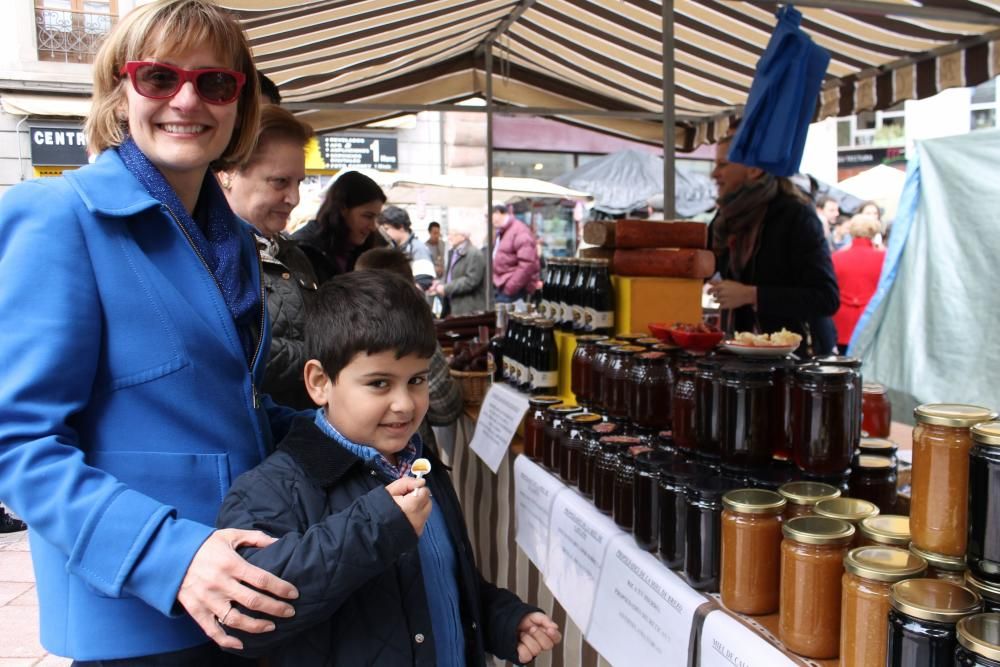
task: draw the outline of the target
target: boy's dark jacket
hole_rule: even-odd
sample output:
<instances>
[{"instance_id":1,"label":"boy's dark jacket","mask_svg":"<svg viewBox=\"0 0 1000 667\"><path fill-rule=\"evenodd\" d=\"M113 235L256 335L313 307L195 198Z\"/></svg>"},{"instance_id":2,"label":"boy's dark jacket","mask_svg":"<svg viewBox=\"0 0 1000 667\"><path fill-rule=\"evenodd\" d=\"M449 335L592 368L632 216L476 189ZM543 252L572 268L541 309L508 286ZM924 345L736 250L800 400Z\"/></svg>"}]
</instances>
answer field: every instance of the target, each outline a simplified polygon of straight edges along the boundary
<instances>
[{"instance_id":1,"label":"boy's dark jacket","mask_svg":"<svg viewBox=\"0 0 1000 667\"><path fill-rule=\"evenodd\" d=\"M434 642L417 547L417 537L408 520L384 487L389 481L372 466L332 441L310 419L298 418L274 455L236 480L222 504L217 526L261 530L282 540L264 549L246 549L241 552L249 561L296 585L301 596L293 602L297 614L289 619L275 619L276 631L254 635L226 629L243 642L247 656L268 655L271 667L289 666L436 665ZM456 494L442 463L426 451L434 469L427 479L437 510L442 512L455 546L461 616L466 640L466 665L484 665L486 652L517 663L517 625L525 614L538 610L521 602L512 592L490 585L478 573Z\"/></svg>"}]
</instances>

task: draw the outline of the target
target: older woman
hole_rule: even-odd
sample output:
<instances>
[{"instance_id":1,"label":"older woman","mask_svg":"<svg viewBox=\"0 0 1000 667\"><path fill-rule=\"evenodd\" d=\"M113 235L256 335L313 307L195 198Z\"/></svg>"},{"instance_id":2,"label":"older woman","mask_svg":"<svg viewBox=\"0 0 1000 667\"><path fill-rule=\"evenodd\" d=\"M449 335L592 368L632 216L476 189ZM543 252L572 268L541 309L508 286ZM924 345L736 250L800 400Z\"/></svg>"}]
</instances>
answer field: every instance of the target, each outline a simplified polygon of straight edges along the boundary
<instances>
[{"instance_id":1,"label":"older woman","mask_svg":"<svg viewBox=\"0 0 1000 667\"><path fill-rule=\"evenodd\" d=\"M236 167L219 173L219 179L227 200L235 213L256 228L264 272L263 276L271 322L271 344L263 388L277 403L304 410L315 407L305 390L303 371L306 360L304 333L306 304L318 284L309 260L295 242L283 233L291 211L299 202L299 186L305 176L305 145L313 134L312 129L289 112L276 106L265 105L261 114L261 123L256 146L245 162Z\"/></svg>"},{"instance_id":2,"label":"older woman","mask_svg":"<svg viewBox=\"0 0 1000 667\"><path fill-rule=\"evenodd\" d=\"M4 378L0 386L0 497L28 523L41 613L41 642L49 651L87 663L117 659L128 665L216 665L230 660L210 640L235 649L242 644L222 631L221 624L256 633L274 629L268 617L291 616L295 588L241 559L236 547L269 545L273 539L257 531L213 530L213 521L231 481L261 461L296 413L276 407L260 390L270 335L253 232L233 215L209 169L211 164L244 162L256 142L259 113L258 88L248 43L237 22L206 0L161 0L135 8L113 29L94 62L94 105L85 130L95 162L61 178L27 182L6 193L0 216L0 346L4 351ZM256 620L233 608L234 601L264 614Z\"/></svg>"}]
</instances>

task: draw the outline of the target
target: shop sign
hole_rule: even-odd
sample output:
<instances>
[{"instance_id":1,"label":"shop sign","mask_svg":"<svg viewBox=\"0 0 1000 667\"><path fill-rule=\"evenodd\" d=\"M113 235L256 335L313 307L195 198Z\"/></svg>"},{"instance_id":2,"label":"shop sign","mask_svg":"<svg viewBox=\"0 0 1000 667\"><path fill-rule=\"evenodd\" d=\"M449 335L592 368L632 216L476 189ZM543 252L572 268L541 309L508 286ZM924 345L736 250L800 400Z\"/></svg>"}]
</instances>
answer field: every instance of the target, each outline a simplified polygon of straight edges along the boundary
<instances>
[{"instance_id":1,"label":"shop sign","mask_svg":"<svg viewBox=\"0 0 1000 667\"><path fill-rule=\"evenodd\" d=\"M320 153L327 169L370 169L388 171L395 171L398 167L398 139L384 136L349 135L337 134L324 134L319 137Z\"/></svg>"},{"instance_id":2,"label":"shop sign","mask_svg":"<svg viewBox=\"0 0 1000 667\"><path fill-rule=\"evenodd\" d=\"M874 148L842 150L838 151L838 168L844 169L865 168L902 161L906 159L904 147L888 147L884 148Z\"/></svg>"},{"instance_id":3,"label":"shop sign","mask_svg":"<svg viewBox=\"0 0 1000 667\"><path fill-rule=\"evenodd\" d=\"M78 125L52 126L29 126L29 132L31 147L32 164L48 166L67 166L84 165L88 163L86 148L86 141L82 126Z\"/></svg>"}]
</instances>

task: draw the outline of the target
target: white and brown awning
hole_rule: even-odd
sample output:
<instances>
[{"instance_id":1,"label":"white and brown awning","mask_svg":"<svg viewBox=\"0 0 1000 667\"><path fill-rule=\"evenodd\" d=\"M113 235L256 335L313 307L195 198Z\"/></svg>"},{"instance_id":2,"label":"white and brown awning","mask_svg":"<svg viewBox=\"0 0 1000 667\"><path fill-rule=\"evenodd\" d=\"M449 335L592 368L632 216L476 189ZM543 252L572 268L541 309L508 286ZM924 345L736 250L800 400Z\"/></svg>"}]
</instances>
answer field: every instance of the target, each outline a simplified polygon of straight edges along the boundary
<instances>
[{"instance_id":1,"label":"white and brown awning","mask_svg":"<svg viewBox=\"0 0 1000 667\"><path fill-rule=\"evenodd\" d=\"M260 68L280 85L285 102L323 104L303 116L318 129L344 128L399 114L398 105L434 105L486 95L486 44L492 44L493 96L497 104L553 110L550 117L628 138L660 145L663 125L653 114L662 114L662 4L645 0L219 0L244 21ZM1000 0L952 0L867 2L863 0L807 0L795 6L803 12L803 27L832 57L816 117L840 116L871 109L884 109L904 100L926 97L950 87L975 85L1000 74ZM775 4L767 1L681 0L674 3L674 107L677 119L677 148L684 150L714 139L745 102L756 65L773 30Z\"/></svg>"}]
</instances>

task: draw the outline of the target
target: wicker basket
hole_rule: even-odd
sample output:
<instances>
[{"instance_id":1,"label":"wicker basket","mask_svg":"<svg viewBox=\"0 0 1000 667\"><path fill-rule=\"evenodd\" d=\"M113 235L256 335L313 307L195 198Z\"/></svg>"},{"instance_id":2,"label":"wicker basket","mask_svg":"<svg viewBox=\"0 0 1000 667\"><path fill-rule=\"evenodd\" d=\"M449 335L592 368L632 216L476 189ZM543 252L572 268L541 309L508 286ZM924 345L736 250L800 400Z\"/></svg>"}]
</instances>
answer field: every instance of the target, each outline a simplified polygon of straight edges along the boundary
<instances>
[{"instance_id":1,"label":"wicker basket","mask_svg":"<svg viewBox=\"0 0 1000 667\"><path fill-rule=\"evenodd\" d=\"M492 382L493 370L493 364L491 363L488 371L462 371L451 369L449 371L451 375L460 386L465 404L470 405L480 405L483 401L488 390Z\"/></svg>"}]
</instances>

